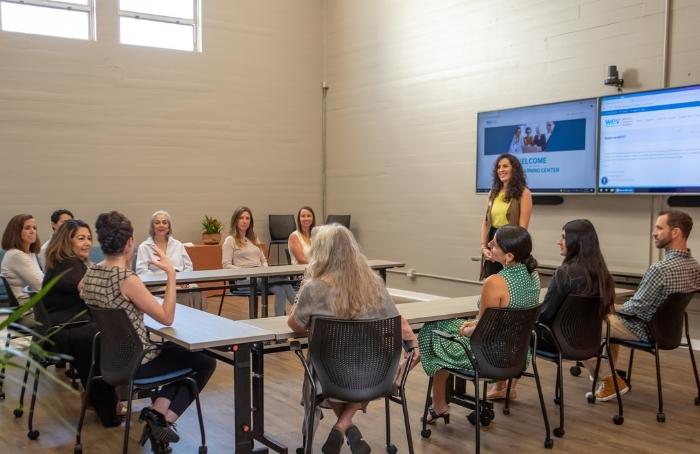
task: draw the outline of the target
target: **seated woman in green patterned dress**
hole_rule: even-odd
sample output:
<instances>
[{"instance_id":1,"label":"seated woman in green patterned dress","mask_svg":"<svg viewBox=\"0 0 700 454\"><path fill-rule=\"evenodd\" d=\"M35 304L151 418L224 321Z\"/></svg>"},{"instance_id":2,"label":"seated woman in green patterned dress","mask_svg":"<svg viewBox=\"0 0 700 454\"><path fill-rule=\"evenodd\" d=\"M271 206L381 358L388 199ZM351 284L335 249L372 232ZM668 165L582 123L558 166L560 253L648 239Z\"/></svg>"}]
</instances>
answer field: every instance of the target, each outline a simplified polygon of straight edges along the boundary
<instances>
[{"instance_id":1,"label":"seated woman in green patterned dress","mask_svg":"<svg viewBox=\"0 0 700 454\"><path fill-rule=\"evenodd\" d=\"M488 245L495 261L500 263L505 267L499 273L488 277L484 282L479 304L479 317L483 316L486 309L501 307L524 309L535 306L539 303L540 282L538 274L534 270L538 262L531 256L532 244L530 235L524 228L517 226L504 226L497 231L492 241ZM427 422L432 423L448 414L448 405L446 393L446 386L449 375L444 369L449 368L474 369L461 346L432 334L435 329L459 335L467 344L478 322L478 318L473 320L455 319L428 323L421 330L418 337L422 365L426 373L434 378L432 404ZM505 396L505 382L497 382L490 392L491 398ZM511 397L514 397L513 386L511 386Z\"/></svg>"}]
</instances>

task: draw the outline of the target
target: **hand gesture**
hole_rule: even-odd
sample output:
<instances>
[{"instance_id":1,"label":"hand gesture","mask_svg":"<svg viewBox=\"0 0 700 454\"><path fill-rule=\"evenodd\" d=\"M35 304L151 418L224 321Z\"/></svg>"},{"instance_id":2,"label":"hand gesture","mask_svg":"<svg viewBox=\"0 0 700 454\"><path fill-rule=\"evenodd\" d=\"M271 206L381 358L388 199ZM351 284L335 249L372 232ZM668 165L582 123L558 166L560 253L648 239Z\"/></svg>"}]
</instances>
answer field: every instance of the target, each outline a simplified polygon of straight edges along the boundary
<instances>
[{"instance_id":1,"label":"hand gesture","mask_svg":"<svg viewBox=\"0 0 700 454\"><path fill-rule=\"evenodd\" d=\"M149 262L154 265L168 274L175 274L175 269L172 263L165 253L157 246L153 244L152 249L156 257L156 260L150 260Z\"/></svg>"}]
</instances>

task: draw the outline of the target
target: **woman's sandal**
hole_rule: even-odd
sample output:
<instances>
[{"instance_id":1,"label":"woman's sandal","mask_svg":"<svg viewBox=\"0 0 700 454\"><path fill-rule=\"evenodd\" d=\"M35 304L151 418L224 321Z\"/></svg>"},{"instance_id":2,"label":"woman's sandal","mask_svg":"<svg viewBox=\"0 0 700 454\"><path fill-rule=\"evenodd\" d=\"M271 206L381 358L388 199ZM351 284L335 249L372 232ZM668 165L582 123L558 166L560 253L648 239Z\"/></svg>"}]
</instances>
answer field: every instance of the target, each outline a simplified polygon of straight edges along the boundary
<instances>
[{"instance_id":1,"label":"woman's sandal","mask_svg":"<svg viewBox=\"0 0 700 454\"><path fill-rule=\"evenodd\" d=\"M443 419L445 424L449 424L450 417L449 410L442 413L437 413L432 406L428 408L428 417L425 418L425 424L435 424L438 419Z\"/></svg>"}]
</instances>

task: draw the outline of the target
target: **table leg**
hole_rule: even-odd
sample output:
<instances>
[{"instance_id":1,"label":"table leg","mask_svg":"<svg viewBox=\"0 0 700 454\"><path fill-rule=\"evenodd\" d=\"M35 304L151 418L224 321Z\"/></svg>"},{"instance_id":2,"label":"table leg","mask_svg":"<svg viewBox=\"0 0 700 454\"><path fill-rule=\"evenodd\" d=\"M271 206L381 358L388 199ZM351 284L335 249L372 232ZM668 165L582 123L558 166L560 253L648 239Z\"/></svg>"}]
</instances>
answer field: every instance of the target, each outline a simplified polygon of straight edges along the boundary
<instances>
[{"instance_id":1,"label":"table leg","mask_svg":"<svg viewBox=\"0 0 700 454\"><path fill-rule=\"evenodd\" d=\"M251 287L250 285L249 308L249 319L253 319L257 318L258 314L257 301L257 278L251 278L250 281Z\"/></svg>"},{"instance_id":2,"label":"table leg","mask_svg":"<svg viewBox=\"0 0 700 454\"><path fill-rule=\"evenodd\" d=\"M256 343L252 349L252 368L253 372L252 379L253 405L253 438L279 453L284 454L288 454L288 448L265 434L264 407L264 348L262 343Z\"/></svg>"},{"instance_id":3,"label":"table leg","mask_svg":"<svg viewBox=\"0 0 700 454\"><path fill-rule=\"evenodd\" d=\"M267 453L268 449L254 450L254 435L251 420L251 348L250 344L239 344L234 347L234 395L235 403L234 407L235 452L240 454L257 453Z\"/></svg>"},{"instance_id":4,"label":"table leg","mask_svg":"<svg viewBox=\"0 0 700 454\"><path fill-rule=\"evenodd\" d=\"M269 314L268 305L269 297L268 299L269 291L269 284L268 286L269 278L267 277L261 277L262 285L262 317L267 318Z\"/></svg>"}]
</instances>

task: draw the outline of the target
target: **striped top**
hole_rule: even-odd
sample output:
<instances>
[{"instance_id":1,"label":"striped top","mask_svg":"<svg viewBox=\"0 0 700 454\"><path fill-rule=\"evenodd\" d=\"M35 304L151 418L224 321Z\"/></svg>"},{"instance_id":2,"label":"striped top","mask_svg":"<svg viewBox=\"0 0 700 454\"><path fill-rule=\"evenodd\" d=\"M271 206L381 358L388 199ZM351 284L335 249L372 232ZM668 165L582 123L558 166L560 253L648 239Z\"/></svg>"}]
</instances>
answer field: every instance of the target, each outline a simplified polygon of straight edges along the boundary
<instances>
[{"instance_id":1,"label":"striped top","mask_svg":"<svg viewBox=\"0 0 700 454\"><path fill-rule=\"evenodd\" d=\"M135 329L145 350L151 345L147 331L144 325L144 313L134 304L123 295L121 289L121 284L125 279L134 274L131 270L115 267L106 267L96 264L88 268L83 279L83 287L81 291L81 296L86 304L104 308L124 309L128 317ZM158 351L152 351L146 354L142 363L146 363L158 357Z\"/></svg>"}]
</instances>

